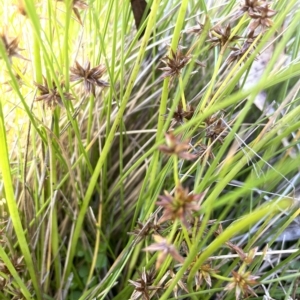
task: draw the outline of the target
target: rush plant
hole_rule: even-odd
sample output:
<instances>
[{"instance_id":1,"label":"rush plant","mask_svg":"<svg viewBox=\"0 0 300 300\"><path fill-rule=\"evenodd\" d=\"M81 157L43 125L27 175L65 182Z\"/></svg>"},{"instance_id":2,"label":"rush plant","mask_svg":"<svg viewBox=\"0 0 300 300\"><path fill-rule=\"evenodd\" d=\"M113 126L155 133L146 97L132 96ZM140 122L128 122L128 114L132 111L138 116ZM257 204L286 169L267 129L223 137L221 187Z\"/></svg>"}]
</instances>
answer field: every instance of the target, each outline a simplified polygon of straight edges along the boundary
<instances>
[{"instance_id":1,"label":"rush plant","mask_svg":"<svg viewBox=\"0 0 300 300\"><path fill-rule=\"evenodd\" d=\"M243 299L249 297L261 299L295 299L300 295L299 282L299 212L300 190L299 164L300 110L299 99L300 74L299 49L300 33L299 29L300 9L298 0L250 1L156 0L56 1L2 0L0 8L2 20L0 39L1 94L0 113L0 299L75 300L110 299Z\"/></svg>"}]
</instances>

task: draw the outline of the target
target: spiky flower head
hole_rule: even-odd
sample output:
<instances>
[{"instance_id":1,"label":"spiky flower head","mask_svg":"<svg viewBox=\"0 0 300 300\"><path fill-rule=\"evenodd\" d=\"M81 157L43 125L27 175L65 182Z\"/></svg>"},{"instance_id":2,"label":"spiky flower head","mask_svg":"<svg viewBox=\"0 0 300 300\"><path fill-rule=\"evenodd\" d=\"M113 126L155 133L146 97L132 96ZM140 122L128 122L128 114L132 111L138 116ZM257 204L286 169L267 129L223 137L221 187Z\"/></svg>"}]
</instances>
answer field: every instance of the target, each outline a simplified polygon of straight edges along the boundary
<instances>
[{"instance_id":1,"label":"spiky flower head","mask_svg":"<svg viewBox=\"0 0 300 300\"><path fill-rule=\"evenodd\" d=\"M17 57L28 61L28 59L27 59L18 52L24 49L19 48L19 37L16 37L12 39L7 36L4 31L4 29L3 28L0 32L0 39L3 45L9 60L10 60L11 63L11 58L13 57Z\"/></svg>"},{"instance_id":2,"label":"spiky flower head","mask_svg":"<svg viewBox=\"0 0 300 300\"><path fill-rule=\"evenodd\" d=\"M153 238L156 243L152 244L142 250L147 251L154 252L158 251L160 252L157 258L156 265L156 269L159 269L160 267L163 263L168 255L171 255L173 259L175 259L177 262L182 263L184 262L184 258L180 255L174 245L168 242L166 239L159 235L153 235Z\"/></svg>"},{"instance_id":3,"label":"spiky flower head","mask_svg":"<svg viewBox=\"0 0 300 300\"><path fill-rule=\"evenodd\" d=\"M57 104L62 107L63 107L63 103L61 95L54 81L52 82L52 86L50 87L45 77L43 77L44 83L45 84L34 83L37 87L40 92L40 96L38 96L34 99L37 101L44 101L46 105L50 108L54 108ZM67 92L63 92L63 97L67 100L73 100L74 98L71 94ZM62 83L61 82L60 86L63 91L64 88L64 84Z\"/></svg>"},{"instance_id":4,"label":"spiky flower head","mask_svg":"<svg viewBox=\"0 0 300 300\"><path fill-rule=\"evenodd\" d=\"M157 215L156 213L154 217L155 218L151 217L144 223L142 223L138 221L136 226L133 230L132 232L128 232L129 235L131 235L135 236L136 239L135 242L137 244L143 240L148 236L152 234L158 234L160 229L161 229L161 225L157 223Z\"/></svg>"},{"instance_id":5,"label":"spiky flower head","mask_svg":"<svg viewBox=\"0 0 300 300\"><path fill-rule=\"evenodd\" d=\"M164 194L159 196L160 202L159 200L156 204L163 207L164 209L162 217L159 219L158 223L162 223L168 220L173 220L180 219L183 225L187 227L189 226L188 221L192 215L193 212L197 212L200 208L199 204L197 203L201 198L204 194L189 194L188 188L184 189L180 184L175 189L174 197L169 192L165 191Z\"/></svg>"},{"instance_id":6,"label":"spiky flower head","mask_svg":"<svg viewBox=\"0 0 300 300\"><path fill-rule=\"evenodd\" d=\"M210 137L212 141L216 140L220 142L221 144L223 143L223 139L227 136L228 132L227 133L227 128L224 121L223 120L221 115L219 118L218 114L216 114L212 116L206 119L205 118L206 130L206 135L209 139Z\"/></svg>"},{"instance_id":7,"label":"spiky flower head","mask_svg":"<svg viewBox=\"0 0 300 300\"><path fill-rule=\"evenodd\" d=\"M273 25L273 21L271 19L277 12L274 10L270 9L270 4L266 2L265 3L257 7L256 11L250 12L248 13L252 20L249 26L250 32L253 32L260 26L262 30L264 30L268 27L270 27Z\"/></svg>"},{"instance_id":8,"label":"spiky flower head","mask_svg":"<svg viewBox=\"0 0 300 300\"><path fill-rule=\"evenodd\" d=\"M83 80L84 84L84 88L86 93L88 95L92 93L95 97L95 88L96 86L101 87L108 87L109 83L101 79L100 79L104 74L106 72L106 68L105 66L101 64L93 68L90 67L90 63L88 60L82 67L76 60L75 65L75 66L70 68L71 73L70 78L70 82L74 81Z\"/></svg>"},{"instance_id":9,"label":"spiky flower head","mask_svg":"<svg viewBox=\"0 0 300 300\"><path fill-rule=\"evenodd\" d=\"M229 23L226 27L224 27L218 26L212 29L209 33L209 40L208 38L207 42L211 43L210 49L214 47L218 46L222 47L229 43L234 41L240 38L241 37L236 35L232 36L231 35L231 27Z\"/></svg>"},{"instance_id":10,"label":"spiky flower head","mask_svg":"<svg viewBox=\"0 0 300 300\"><path fill-rule=\"evenodd\" d=\"M165 134L166 142L167 145L160 145L158 149L163 152L169 155L177 155L179 158L187 160L192 160L198 157L197 156L197 155L192 154L187 151L191 148L188 141L181 141L179 137L173 136L175 135L171 132Z\"/></svg>"},{"instance_id":11,"label":"spiky flower head","mask_svg":"<svg viewBox=\"0 0 300 300\"><path fill-rule=\"evenodd\" d=\"M159 289L160 287L152 285L155 279L155 277L156 273L154 269L147 271L144 267L142 272L138 272L139 274L139 278L135 280L128 280L130 284L134 286L134 291L130 299L132 300L141 299L146 300L150 300L150 295L148 294L152 291Z\"/></svg>"},{"instance_id":12,"label":"spiky flower head","mask_svg":"<svg viewBox=\"0 0 300 300\"><path fill-rule=\"evenodd\" d=\"M258 297L251 286L256 285L260 282L256 281L256 279L260 278L258 276L254 276L249 272L242 272L244 271L238 272L232 271L233 279L232 277L232 282L228 284L224 289L228 291L235 290L235 294L236 300L240 299L241 294L245 297L249 296L250 295L257 297Z\"/></svg>"},{"instance_id":13,"label":"spiky flower head","mask_svg":"<svg viewBox=\"0 0 300 300\"><path fill-rule=\"evenodd\" d=\"M161 78L171 77L171 81L172 80L180 75L183 68L188 64L191 59L191 55L187 54L183 54L183 53L179 46L175 53L171 48L171 54L166 56L161 60L166 66L159 69L164 71L164 72L161 76Z\"/></svg>"}]
</instances>

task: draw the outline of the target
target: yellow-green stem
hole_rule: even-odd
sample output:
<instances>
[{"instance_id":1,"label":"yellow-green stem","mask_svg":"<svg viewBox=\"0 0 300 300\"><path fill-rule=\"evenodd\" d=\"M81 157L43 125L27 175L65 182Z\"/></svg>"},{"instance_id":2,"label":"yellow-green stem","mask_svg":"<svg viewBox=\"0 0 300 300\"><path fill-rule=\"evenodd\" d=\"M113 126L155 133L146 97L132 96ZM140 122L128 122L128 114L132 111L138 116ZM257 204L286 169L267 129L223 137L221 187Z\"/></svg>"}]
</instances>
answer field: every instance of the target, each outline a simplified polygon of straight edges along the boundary
<instances>
[{"instance_id":1,"label":"yellow-green stem","mask_svg":"<svg viewBox=\"0 0 300 300\"><path fill-rule=\"evenodd\" d=\"M182 230L184 237L185 240L188 246L188 249L191 249L192 245L192 243L191 243L187 229L183 223L182 225Z\"/></svg>"},{"instance_id":2,"label":"yellow-green stem","mask_svg":"<svg viewBox=\"0 0 300 300\"><path fill-rule=\"evenodd\" d=\"M179 184L178 166L178 157L177 155L173 155L173 170L174 178L175 186L177 187Z\"/></svg>"},{"instance_id":3,"label":"yellow-green stem","mask_svg":"<svg viewBox=\"0 0 300 300\"><path fill-rule=\"evenodd\" d=\"M182 105L183 111L187 111L187 106L184 93L184 89L183 85L182 76L180 76L179 79L180 88Z\"/></svg>"},{"instance_id":4,"label":"yellow-green stem","mask_svg":"<svg viewBox=\"0 0 300 300\"><path fill-rule=\"evenodd\" d=\"M171 243L173 242L174 237L177 230L178 224L178 219L175 219L174 223L172 225L172 229L168 237L168 242Z\"/></svg>"},{"instance_id":5,"label":"yellow-green stem","mask_svg":"<svg viewBox=\"0 0 300 300\"><path fill-rule=\"evenodd\" d=\"M156 143L162 138L163 132L163 128L167 106L167 102L169 89L169 76L164 81L160 104L158 122L157 126L157 130ZM188 4L188 0L183 0L180 7L175 27L171 44L171 49L175 53L178 46L179 40L182 26L183 26L185 16ZM154 183L156 177L156 173L158 162L159 155L157 151L153 156L152 165L150 183L150 185Z\"/></svg>"},{"instance_id":6,"label":"yellow-green stem","mask_svg":"<svg viewBox=\"0 0 300 300\"><path fill-rule=\"evenodd\" d=\"M230 281L228 282L233 281L232 278L225 277L217 274L216 273L212 273L211 275L210 273L211 277L217 278L215 279L219 279L223 281Z\"/></svg>"}]
</instances>

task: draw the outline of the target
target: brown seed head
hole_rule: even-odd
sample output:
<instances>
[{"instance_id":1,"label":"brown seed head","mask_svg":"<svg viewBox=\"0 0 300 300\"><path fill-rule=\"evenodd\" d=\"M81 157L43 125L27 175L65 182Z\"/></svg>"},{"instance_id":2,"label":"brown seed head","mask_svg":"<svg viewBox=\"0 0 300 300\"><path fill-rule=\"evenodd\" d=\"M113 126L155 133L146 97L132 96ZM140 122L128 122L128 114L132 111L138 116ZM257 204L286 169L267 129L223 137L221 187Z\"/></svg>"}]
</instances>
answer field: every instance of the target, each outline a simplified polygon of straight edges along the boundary
<instances>
[{"instance_id":1,"label":"brown seed head","mask_svg":"<svg viewBox=\"0 0 300 300\"><path fill-rule=\"evenodd\" d=\"M161 60L166 66L159 69L164 71L164 72L161 76L161 78L171 77L171 80L177 77L181 74L181 70L188 64L191 58L191 55L184 55L181 50L179 47L175 53L171 48L171 55L165 57Z\"/></svg>"},{"instance_id":2,"label":"brown seed head","mask_svg":"<svg viewBox=\"0 0 300 300\"><path fill-rule=\"evenodd\" d=\"M186 278L184 275L180 280L178 280L176 284L173 288L173 293L175 298L178 299L178 296L183 295L183 293L187 293L188 294L189 292L187 288L185 283L187 279ZM176 275L174 271L171 268L168 272L168 274L170 278L165 284L164 287L164 289L166 289L172 284L174 280Z\"/></svg>"},{"instance_id":3,"label":"brown seed head","mask_svg":"<svg viewBox=\"0 0 300 300\"><path fill-rule=\"evenodd\" d=\"M152 285L155 279L156 273L154 269L147 271L144 267L142 272L138 272L139 274L139 278L135 280L128 280L130 284L134 286L135 289L133 293L130 298L130 299L134 300L137 299L141 299L150 300L150 297L149 292L159 289L161 287L153 286Z\"/></svg>"},{"instance_id":4,"label":"brown seed head","mask_svg":"<svg viewBox=\"0 0 300 300\"><path fill-rule=\"evenodd\" d=\"M0 33L0 38L2 42L5 49L7 55L10 61L12 57L17 57L25 60L29 60L20 55L19 52L20 51L24 49L20 49L18 45L19 43L19 37L13 38L14 39L9 39L2 29L2 31Z\"/></svg>"},{"instance_id":5,"label":"brown seed head","mask_svg":"<svg viewBox=\"0 0 300 300\"><path fill-rule=\"evenodd\" d=\"M92 93L95 97L95 86L102 87L108 87L109 83L105 81L100 79L104 74L106 70L105 66L101 64L93 68L90 68L90 63L91 62L87 61L84 66L81 66L76 60L75 65L75 67L71 67L70 69L71 73L70 77L70 81L74 81L83 80L84 84L84 88L86 93L88 95Z\"/></svg>"},{"instance_id":6,"label":"brown seed head","mask_svg":"<svg viewBox=\"0 0 300 300\"><path fill-rule=\"evenodd\" d=\"M254 276L249 272L242 272L244 271L238 272L232 271L233 279L232 277L232 282L228 284L224 289L228 291L236 289L235 290L235 292L236 300L240 299L240 298L241 293L243 296L247 297L250 295L257 297L258 297L254 291L251 286L253 285L257 285L259 283L255 280L259 278L258 276Z\"/></svg>"},{"instance_id":7,"label":"brown seed head","mask_svg":"<svg viewBox=\"0 0 300 300\"><path fill-rule=\"evenodd\" d=\"M252 45L257 37L258 36L254 36L254 31L252 31L248 34L247 38L242 46L243 47L230 47L231 50L233 50L229 56L227 60L228 65L229 64L234 61L239 61L244 55ZM249 58L252 52L252 50L250 50L244 59L244 61L248 58ZM255 49L255 45L254 45L252 49Z\"/></svg>"},{"instance_id":8,"label":"brown seed head","mask_svg":"<svg viewBox=\"0 0 300 300\"><path fill-rule=\"evenodd\" d=\"M183 107L181 103L177 106L177 108L175 112L174 111L172 122L171 121L170 129L174 128L174 126L179 125L184 123L184 119L190 120L193 116L194 112L194 108L190 105L187 105L187 108L185 112L183 109Z\"/></svg>"},{"instance_id":9,"label":"brown seed head","mask_svg":"<svg viewBox=\"0 0 300 300\"><path fill-rule=\"evenodd\" d=\"M136 244L137 244L143 240L148 236L152 234L159 234L159 232L161 228L160 224L158 224L157 220L157 216L156 214L154 218L155 219L151 218L146 221L146 223L137 222L137 225L132 232L128 232L129 235L132 235L136 237Z\"/></svg>"},{"instance_id":10,"label":"brown seed head","mask_svg":"<svg viewBox=\"0 0 300 300\"><path fill-rule=\"evenodd\" d=\"M202 198L203 194L190 194L187 188L185 189L180 185L176 187L174 196L172 196L166 191L163 193L166 195L160 195L159 197L160 201L155 204L162 206L164 209L162 217L158 221L159 224L164 222L170 220L180 219L183 225L187 227L190 225L188 221L191 217L193 212L199 211L200 207L197 202Z\"/></svg>"},{"instance_id":11,"label":"brown seed head","mask_svg":"<svg viewBox=\"0 0 300 300\"><path fill-rule=\"evenodd\" d=\"M22 0L18 0L16 6L18 12L22 15L26 17L27 15L26 9L25 8L24 1Z\"/></svg>"},{"instance_id":12,"label":"brown seed head","mask_svg":"<svg viewBox=\"0 0 300 300\"><path fill-rule=\"evenodd\" d=\"M197 272L195 276L196 290L199 290L203 283L205 282L206 284L209 288L212 286L211 275L219 272L217 271L219 270L212 268L210 263L204 263Z\"/></svg>"},{"instance_id":13,"label":"brown seed head","mask_svg":"<svg viewBox=\"0 0 300 300\"><path fill-rule=\"evenodd\" d=\"M44 101L49 108L54 108L57 104L62 107L63 107L63 102L60 94L54 81L52 83L52 87L49 87L48 83L45 77L43 77L44 81L44 85L36 83L37 82L34 83L37 87L40 92L40 96L38 96L34 99L37 101ZM71 94L67 92L63 92L63 95L66 100L73 100L74 98ZM63 83L61 83L61 87L63 90L64 86Z\"/></svg>"},{"instance_id":14,"label":"brown seed head","mask_svg":"<svg viewBox=\"0 0 300 300\"><path fill-rule=\"evenodd\" d=\"M197 156L197 155L192 154L187 151L191 148L188 141L183 142L178 138L173 135L173 133L166 133L165 136L167 145L163 145L159 146L159 150L169 155L177 155L179 158L188 160L192 160L198 157Z\"/></svg>"},{"instance_id":15,"label":"brown seed head","mask_svg":"<svg viewBox=\"0 0 300 300\"><path fill-rule=\"evenodd\" d=\"M239 9L243 12L247 12L250 13L257 12L259 7L265 3L265 1L257 0L245 0L243 4L241 5L241 9Z\"/></svg>"},{"instance_id":16,"label":"brown seed head","mask_svg":"<svg viewBox=\"0 0 300 300\"><path fill-rule=\"evenodd\" d=\"M209 33L209 39L206 41L211 43L210 49L217 46L223 47L223 46L240 38L240 36L234 35L235 36L231 37L231 27L229 23L225 28L223 27L218 26L212 29Z\"/></svg>"},{"instance_id":17,"label":"brown seed head","mask_svg":"<svg viewBox=\"0 0 300 300\"><path fill-rule=\"evenodd\" d=\"M213 115L205 120L206 128L206 135L207 137L212 139L212 141L216 140L220 142L221 143L223 143L223 139L227 136L227 128L225 125L224 121L216 115Z\"/></svg>"},{"instance_id":18,"label":"brown seed head","mask_svg":"<svg viewBox=\"0 0 300 300\"><path fill-rule=\"evenodd\" d=\"M160 252L157 258L156 265L156 269L158 269L163 263L168 255L171 255L177 262L182 263L184 262L184 258L180 255L173 244L171 244L165 239L159 235L153 235L153 239L154 239L156 243L152 244L142 250L147 251L153 252L157 251L161 251Z\"/></svg>"},{"instance_id":19,"label":"brown seed head","mask_svg":"<svg viewBox=\"0 0 300 300\"><path fill-rule=\"evenodd\" d=\"M254 32L256 28L261 27L262 31L266 29L267 27L271 27L273 25L273 21L270 18L274 16L277 12L269 8L270 4L269 4L265 2L265 3L257 7L255 11L251 12L248 12L249 16L253 19L249 25L250 32Z\"/></svg>"},{"instance_id":20,"label":"brown seed head","mask_svg":"<svg viewBox=\"0 0 300 300\"><path fill-rule=\"evenodd\" d=\"M201 35L200 34L202 33L204 26L204 25L199 22L197 22L197 25L188 29L186 32L189 34Z\"/></svg>"}]
</instances>

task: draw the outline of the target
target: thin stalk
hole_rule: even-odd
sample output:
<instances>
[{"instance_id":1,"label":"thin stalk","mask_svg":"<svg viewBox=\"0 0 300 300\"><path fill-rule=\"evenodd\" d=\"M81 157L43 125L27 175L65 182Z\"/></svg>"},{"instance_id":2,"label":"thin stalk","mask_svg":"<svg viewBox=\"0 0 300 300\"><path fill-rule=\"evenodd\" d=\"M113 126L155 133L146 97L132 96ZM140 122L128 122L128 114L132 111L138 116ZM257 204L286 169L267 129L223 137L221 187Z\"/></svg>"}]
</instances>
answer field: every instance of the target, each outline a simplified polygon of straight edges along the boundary
<instances>
[{"instance_id":1,"label":"thin stalk","mask_svg":"<svg viewBox=\"0 0 300 300\"><path fill-rule=\"evenodd\" d=\"M178 186L179 184L178 166L178 157L177 155L173 155L173 170L174 178L175 186Z\"/></svg>"},{"instance_id":2,"label":"thin stalk","mask_svg":"<svg viewBox=\"0 0 300 300\"><path fill-rule=\"evenodd\" d=\"M54 190L57 185L57 167L56 152L53 146L53 142L50 136L48 134L48 143L50 151L50 187L52 203L51 225L51 232L50 236L52 255L52 263L54 263L55 277L56 289L58 290L60 286L61 282L60 262L59 247L59 233L58 224L57 209L56 200L54 194L55 194ZM54 112L53 120L54 124L53 125L55 135L59 137L59 109Z\"/></svg>"},{"instance_id":3,"label":"thin stalk","mask_svg":"<svg viewBox=\"0 0 300 300\"><path fill-rule=\"evenodd\" d=\"M184 92L184 87L182 79L182 76L179 76L179 81L180 89L182 105L183 111L187 111L187 106L185 97Z\"/></svg>"},{"instance_id":4,"label":"thin stalk","mask_svg":"<svg viewBox=\"0 0 300 300\"><path fill-rule=\"evenodd\" d=\"M88 287L91 282L92 277L95 269L98 256L99 248L100 248L101 236L102 217L102 203L101 201L99 205L98 212L97 222L95 225L97 230L96 231L96 239L94 248L93 257L91 265L89 272L88 278L86 282L85 291L86 291Z\"/></svg>"},{"instance_id":5,"label":"thin stalk","mask_svg":"<svg viewBox=\"0 0 300 300\"><path fill-rule=\"evenodd\" d=\"M64 35L63 50L64 56L63 54L64 60L64 77L66 90L68 91L69 87L69 70L70 66L69 59L69 48L70 26L70 22L72 10L73 1L71 0L67 0L65 1L66 7L66 13L64 31Z\"/></svg>"},{"instance_id":6,"label":"thin stalk","mask_svg":"<svg viewBox=\"0 0 300 300\"><path fill-rule=\"evenodd\" d=\"M156 142L160 140L163 136L164 116L166 114L168 94L169 94L169 79L168 77L164 79L159 111L158 121L157 128ZM183 0L180 7L173 35L170 52L171 55L172 50L175 54L177 49L181 31L183 25L188 4L188 0ZM149 169L151 172L150 182L150 186L152 186L155 180L158 166L159 153L160 152L156 151L153 156L152 163Z\"/></svg>"}]
</instances>

